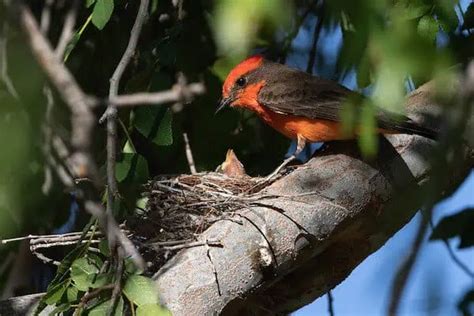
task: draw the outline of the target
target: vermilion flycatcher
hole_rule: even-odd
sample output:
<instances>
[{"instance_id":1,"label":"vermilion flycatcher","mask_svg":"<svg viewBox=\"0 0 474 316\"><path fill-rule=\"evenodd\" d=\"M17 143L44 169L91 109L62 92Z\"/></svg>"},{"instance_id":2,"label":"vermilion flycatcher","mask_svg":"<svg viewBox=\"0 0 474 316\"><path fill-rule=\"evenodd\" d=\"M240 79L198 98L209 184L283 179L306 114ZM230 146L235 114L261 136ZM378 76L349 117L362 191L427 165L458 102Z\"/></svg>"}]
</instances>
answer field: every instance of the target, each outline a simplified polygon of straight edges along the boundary
<instances>
[{"instance_id":1,"label":"vermilion flycatcher","mask_svg":"<svg viewBox=\"0 0 474 316\"><path fill-rule=\"evenodd\" d=\"M311 75L305 72L290 68L284 65L266 60L260 55L255 55L245 60L232 69L224 83L222 91L222 99L216 112L227 106L245 108L253 111L265 122L275 129L289 138L297 140L297 147L295 153L281 164L270 176L274 175L301 152L307 142L322 142L354 138L357 133L343 133L340 116L345 101L350 97L363 98L359 94L344 87L336 82ZM398 115L376 108L376 118L378 125L377 132L391 134L399 133L410 134L415 134L430 138L434 138L437 134L432 130L421 126L405 116Z\"/></svg>"}]
</instances>

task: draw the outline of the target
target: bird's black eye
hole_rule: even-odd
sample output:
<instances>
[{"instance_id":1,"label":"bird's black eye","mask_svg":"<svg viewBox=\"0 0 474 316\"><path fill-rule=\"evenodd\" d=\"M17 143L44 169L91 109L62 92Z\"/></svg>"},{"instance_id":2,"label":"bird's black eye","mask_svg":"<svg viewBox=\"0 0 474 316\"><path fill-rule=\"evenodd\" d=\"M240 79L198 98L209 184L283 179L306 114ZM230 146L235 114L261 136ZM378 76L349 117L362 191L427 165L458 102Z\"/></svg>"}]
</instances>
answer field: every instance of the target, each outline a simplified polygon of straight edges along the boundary
<instances>
[{"instance_id":1,"label":"bird's black eye","mask_svg":"<svg viewBox=\"0 0 474 316\"><path fill-rule=\"evenodd\" d=\"M243 87L246 83L247 81L245 77L240 77L236 82L236 83L239 87Z\"/></svg>"}]
</instances>

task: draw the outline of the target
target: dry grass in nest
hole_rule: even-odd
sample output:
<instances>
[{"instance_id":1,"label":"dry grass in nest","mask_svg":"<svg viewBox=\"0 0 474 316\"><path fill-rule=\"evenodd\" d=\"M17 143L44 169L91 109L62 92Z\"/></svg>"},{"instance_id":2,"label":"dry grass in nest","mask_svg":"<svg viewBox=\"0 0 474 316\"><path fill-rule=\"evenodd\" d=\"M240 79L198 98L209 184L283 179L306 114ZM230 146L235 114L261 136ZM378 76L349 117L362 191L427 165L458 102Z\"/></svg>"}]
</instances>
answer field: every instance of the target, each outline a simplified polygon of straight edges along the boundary
<instances>
[{"instance_id":1,"label":"dry grass in nest","mask_svg":"<svg viewBox=\"0 0 474 316\"><path fill-rule=\"evenodd\" d=\"M133 235L132 239L139 247L147 262L152 262L149 272L154 273L173 255L179 250L188 247L199 245L196 241L197 236L205 230L213 223L225 217L229 218L233 212L247 206L258 194L256 185L259 178L243 177L231 178L219 173L202 173L193 175L183 175L176 177L160 177L148 182L145 186L145 195L148 199L146 207L142 214L131 219L127 224Z\"/></svg>"}]
</instances>

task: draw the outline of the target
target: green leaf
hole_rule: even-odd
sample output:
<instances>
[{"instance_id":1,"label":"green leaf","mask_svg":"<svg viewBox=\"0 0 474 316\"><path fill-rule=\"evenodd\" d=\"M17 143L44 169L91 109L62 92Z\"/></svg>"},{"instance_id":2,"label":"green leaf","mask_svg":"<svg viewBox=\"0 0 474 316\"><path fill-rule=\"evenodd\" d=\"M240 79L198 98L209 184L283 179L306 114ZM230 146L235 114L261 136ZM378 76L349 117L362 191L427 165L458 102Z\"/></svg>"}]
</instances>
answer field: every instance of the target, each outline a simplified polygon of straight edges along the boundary
<instances>
[{"instance_id":1,"label":"green leaf","mask_svg":"<svg viewBox=\"0 0 474 316\"><path fill-rule=\"evenodd\" d=\"M94 282L99 271L99 267L93 263L93 261L86 257L82 257L74 261L71 267L71 277L74 283L78 290L82 291L86 291L93 286Z\"/></svg>"},{"instance_id":2,"label":"green leaf","mask_svg":"<svg viewBox=\"0 0 474 316\"><path fill-rule=\"evenodd\" d=\"M420 19L418 23L417 30L420 35L421 36L427 39L432 42L436 42L436 36L438 32L439 28L439 24L438 23L434 18L433 16L429 15L425 15Z\"/></svg>"},{"instance_id":3,"label":"green leaf","mask_svg":"<svg viewBox=\"0 0 474 316\"><path fill-rule=\"evenodd\" d=\"M134 114L133 123L135 128L144 136L148 138L152 132L156 116L157 116L160 109L155 107L145 106L144 107L140 107L134 110Z\"/></svg>"},{"instance_id":4,"label":"green leaf","mask_svg":"<svg viewBox=\"0 0 474 316\"><path fill-rule=\"evenodd\" d=\"M133 177L132 180L133 182L141 184L148 180L149 176L148 164L145 158L141 155L138 154L134 157L136 157L136 163L132 165L132 173Z\"/></svg>"},{"instance_id":5,"label":"green leaf","mask_svg":"<svg viewBox=\"0 0 474 316\"><path fill-rule=\"evenodd\" d=\"M78 289L74 286L69 286L67 289L66 294L68 302L74 302L78 299L79 293Z\"/></svg>"},{"instance_id":6,"label":"green leaf","mask_svg":"<svg viewBox=\"0 0 474 316\"><path fill-rule=\"evenodd\" d=\"M470 29L474 28L474 2L471 2L468 7L465 13L464 14L464 21L462 27L463 30Z\"/></svg>"},{"instance_id":7,"label":"green leaf","mask_svg":"<svg viewBox=\"0 0 474 316\"><path fill-rule=\"evenodd\" d=\"M164 146L168 146L173 144L172 125L172 114L170 109L167 109L159 125L159 127L156 135L153 140L155 144Z\"/></svg>"},{"instance_id":8,"label":"green leaf","mask_svg":"<svg viewBox=\"0 0 474 316\"><path fill-rule=\"evenodd\" d=\"M142 305L137 308L136 313L137 316L172 316L171 312L167 309L157 304L145 304L147 305Z\"/></svg>"},{"instance_id":9,"label":"green leaf","mask_svg":"<svg viewBox=\"0 0 474 316\"><path fill-rule=\"evenodd\" d=\"M138 306L146 305L151 304L157 304L158 302L157 292L155 288L152 280L143 276L137 275L135 274L128 277L124 286L123 291L127 298Z\"/></svg>"},{"instance_id":10,"label":"green leaf","mask_svg":"<svg viewBox=\"0 0 474 316\"><path fill-rule=\"evenodd\" d=\"M356 74L357 84L359 88L364 88L370 85L371 81L370 74L371 76L370 69L371 71L370 66L369 59L367 55L364 55L358 65Z\"/></svg>"},{"instance_id":11,"label":"green leaf","mask_svg":"<svg viewBox=\"0 0 474 316\"><path fill-rule=\"evenodd\" d=\"M49 313L50 316L61 315L63 315L63 312L68 311L71 307L70 303L65 303L58 305L56 308Z\"/></svg>"},{"instance_id":12,"label":"green leaf","mask_svg":"<svg viewBox=\"0 0 474 316\"><path fill-rule=\"evenodd\" d=\"M100 30L102 30L110 19L112 15L114 8L114 0L97 0L94 7L92 15L92 23Z\"/></svg>"},{"instance_id":13,"label":"green leaf","mask_svg":"<svg viewBox=\"0 0 474 316\"><path fill-rule=\"evenodd\" d=\"M172 114L170 108L160 107L142 107L135 110L134 125L139 132L146 137L151 139L156 145L163 146L167 146L173 144L172 129Z\"/></svg>"},{"instance_id":14,"label":"green leaf","mask_svg":"<svg viewBox=\"0 0 474 316\"><path fill-rule=\"evenodd\" d=\"M131 144L129 140L127 140L122 150L123 153L136 153L135 149L134 148Z\"/></svg>"},{"instance_id":15,"label":"green leaf","mask_svg":"<svg viewBox=\"0 0 474 316\"><path fill-rule=\"evenodd\" d=\"M115 174L116 172L116 178L118 182L121 182L126 179L130 171L132 164L132 160L135 155L136 154L128 153L124 153L123 156L122 160L116 163Z\"/></svg>"},{"instance_id":16,"label":"green leaf","mask_svg":"<svg viewBox=\"0 0 474 316\"><path fill-rule=\"evenodd\" d=\"M368 157L372 157L376 154L378 149L377 137L376 131L377 125L375 117L374 108L371 104L365 103L362 107L360 121L360 133L358 141L362 154Z\"/></svg>"},{"instance_id":17,"label":"green leaf","mask_svg":"<svg viewBox=\"0 0 474 316\"><path fill-rule=\"evenodd\" d=\"M468 290L458 304L458 307L461 312L463 316L472 316L472 306L474 302L474 288L469 290Z\"/></svg>"},{"instance_id":18,"label":"green leaf","mask_svg":"<svg viewBox=\"0 0 474 316\"><path fill-rule=\"evenodd\" d=\"M99 242L99 249L101 253L102 254L107 257L109 257L111 254L109 249L108 242L106 239L104 239Z\"/></svg>"},{"instance_id":19,"label":"green leaf","mask_svg":"<svg viewBox=\"0 0 474 316\"><path fill-rule=\"evenodd\" d=\"M150 14L151 14L155 13L158 7L158 0L153 0L151 1L151 5Z\"/></svg>"},{"instance_id":20,"label":"green leaf","mask_svg":"<svg viewBox=\"0 0 474 316\"><path fill-rule=\"evenodd\" d=\"M123 153L122 156L122 160L116 164L116 177L119 182L121 182L127 179L137 183L142 183L148 179L149 175L148 164L146 160L142 155L137 154Z\"/></svg>"},{"instance_id":21,"label":"green leaf","mask_svg":"<svg viewBox=\"0 0 474 316\"><path fill-rule=\"evenodd\" d=\"M125 269L126 273L131 275L134 274L138 275L143 273L143 270L142 270L137 267L132 259L133 258L126 258L124 261L125 265Z\"/></svg>"},{"instance_id":22,"label":"green leaf","mask_svg":"<svg viewBox=\"0 0 474 316\"><path fill-rule=\"evenodd\" d=\"M86 7L88 8L92 6L95 2L97 0L86 0Z\"/></svg>"},{"instance_id":23,"label":"green leaf","mask_svg":"<svg viewBox=\"0 0 474 316\"><path fill-rule=\"evenodd\" d=\"M406 19L415 19L419 17L424 15L431 7L431 5L427 4L425 4L423 0L398 0L395 4L394 8L399 11L401 16Z\"/></svg>"},{"instance_id":24,"label":"green leaf","mask_svg":"<svg viewBox=\"0 0 474 316\"><path fill-rule=\"evenodd\" d=\"M430 237L430 240L440 240L453 238L459 236L461 241L458 248L465 248L469 247L474 246L474 208L468 208L457 213L443 218L434 229Z\"/></svg>"},{"instance_id":25,"label":"green leaf","mask_svg":"<svg viewBox=\"0 0 474 316\"><path fill-rule=\"evenodd\" d=\"M222 81L224 81L231 70L235 67L238 62L238 60L233 60L229 58L224 57L216 60L212 67L211 71Z\"/></svg>"},{"instance_id":26,"label":"green leaf","mask_svg":"<svg viewBox=\"0 0 474 316\"><path fill-rule=\"evenodd\" d=\"M112 302L111 300L107 300L93 307L89 310L87 315L90 316L100 316L107 315L110 306ZM116 304L114 316L119 316L123 315L124 302L123 297L120 297Z\"/></svg>"},{"instance_id":27,"label":"green leaf","mask_svg":"<svg viewBox=\"0 0 474 316\"><path fill-rule=\"evenodd\" d=\"M284 27L287 23L291 14L292 7L290 1L276 0L262 0L258 1L250 0L222 0L216 2L214 19L215 40L220 50L225 54L242 55L246 55L257 37L259 29L264 26L268 28L275 27Z\"/></svg>"},{"instance_id":28,"label":"green leaf","mask_svg":"<svg viewBox=\"0 0 474 316\"><path fill-rule=\"evenodd\" d=\"M53 305L60 301L62 297L66 291L71 281L70 279L67 279L62 282L58 284L57 284L50 289L48 287L48 290L44 298L44 302L49 305Z\"/></svg>"}]
</instances>

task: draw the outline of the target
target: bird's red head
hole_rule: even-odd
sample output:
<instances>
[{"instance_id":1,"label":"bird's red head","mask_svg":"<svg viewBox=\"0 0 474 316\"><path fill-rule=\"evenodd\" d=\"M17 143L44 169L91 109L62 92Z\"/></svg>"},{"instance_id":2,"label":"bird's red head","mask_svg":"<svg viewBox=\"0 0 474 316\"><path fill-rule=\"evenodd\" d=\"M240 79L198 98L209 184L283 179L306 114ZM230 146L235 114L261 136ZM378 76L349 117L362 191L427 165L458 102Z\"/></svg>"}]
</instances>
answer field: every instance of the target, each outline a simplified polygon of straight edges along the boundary
<instances>
[{"instance_id":1,"label":"bird's red head","mask_svg":"<svg viewBox=\"0 0 474 316\"><path fill-rule=\"evenodd\" d=\"M244 101L238 98L242 98L246 93L248 98L250 92L255 90L256 86L256 83L249 83L246 75L260 67L264 61L264 57L261 55L253 55L240 63L230 71L223 85L222 92L222 99L216 112L228 105L232 106L237 105L242 105L237 101Z\"/></svg>"}]
</instances>

